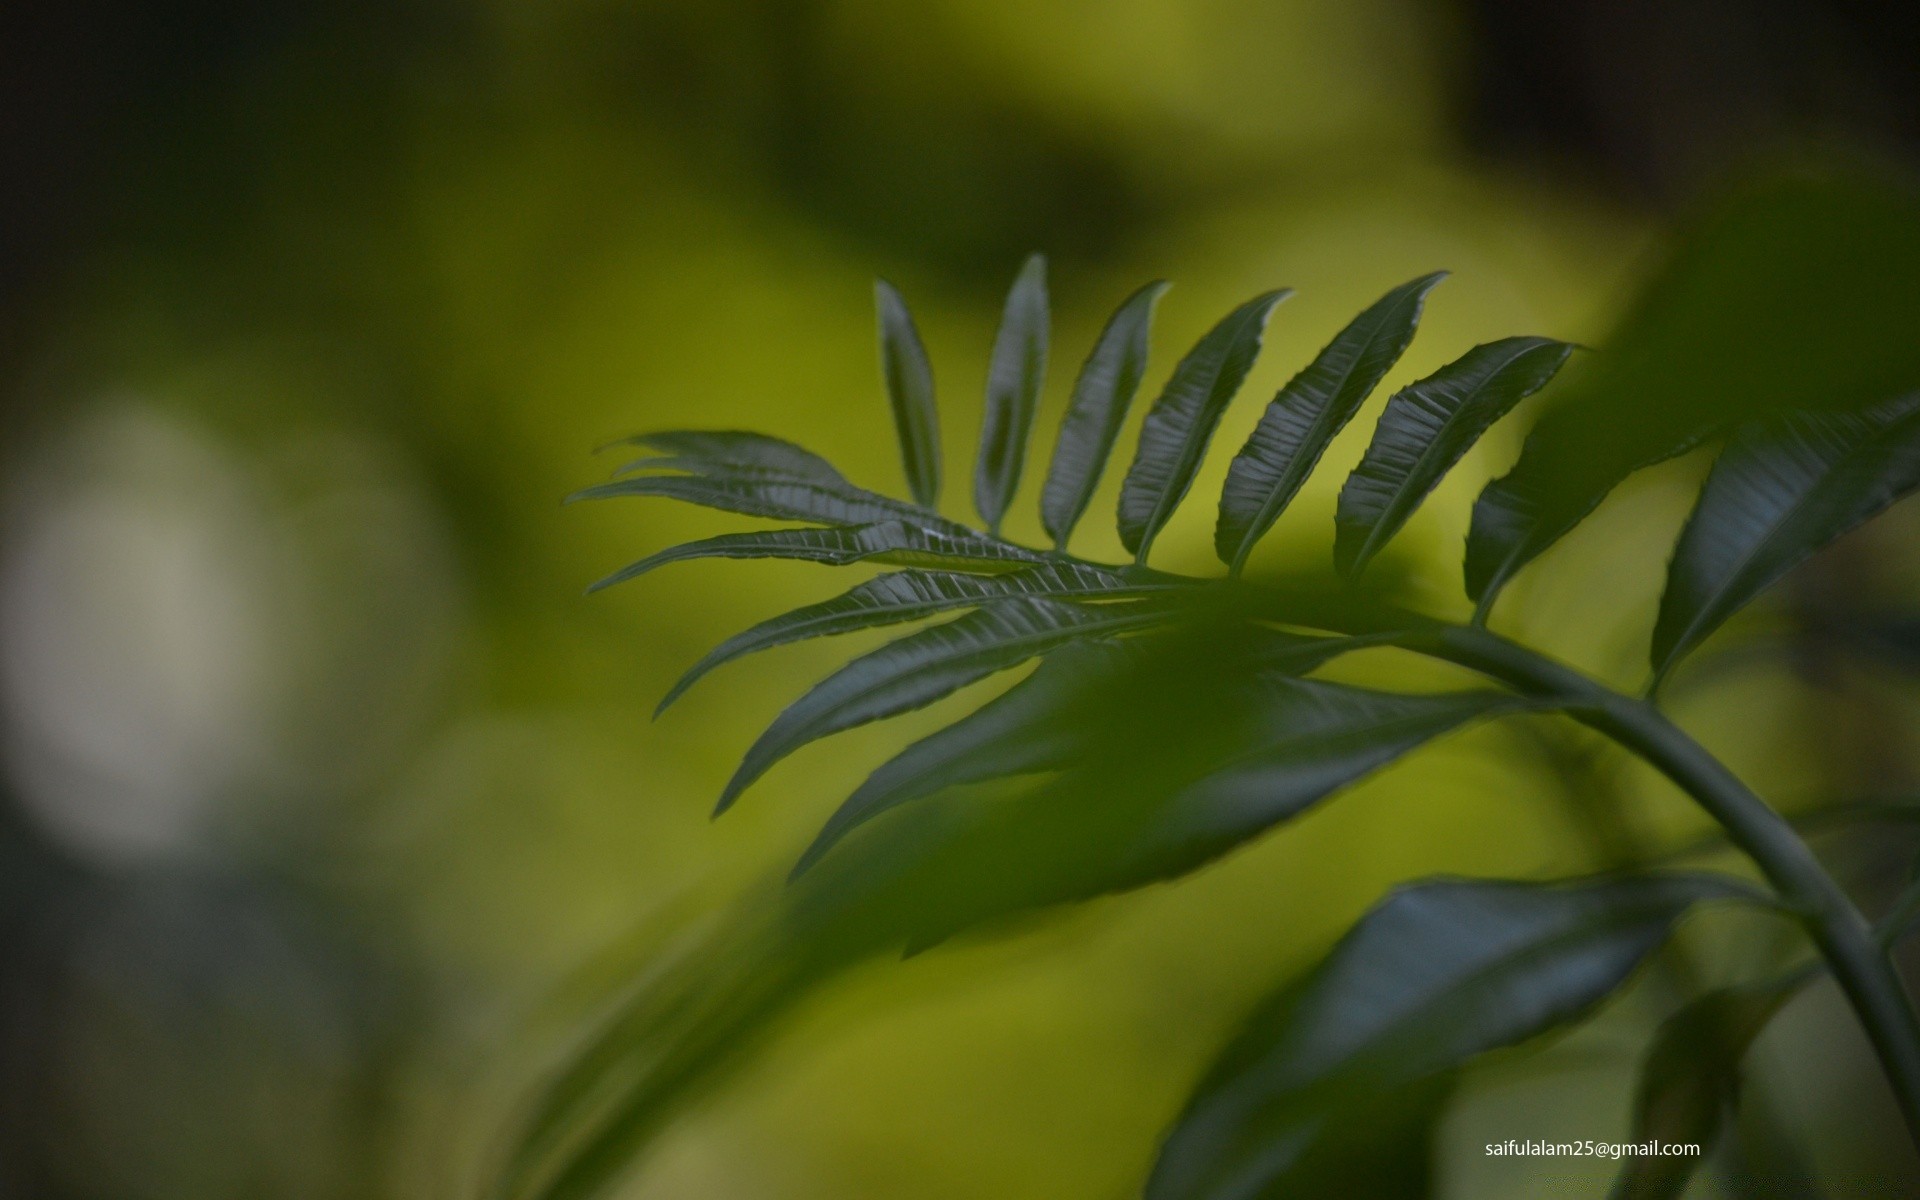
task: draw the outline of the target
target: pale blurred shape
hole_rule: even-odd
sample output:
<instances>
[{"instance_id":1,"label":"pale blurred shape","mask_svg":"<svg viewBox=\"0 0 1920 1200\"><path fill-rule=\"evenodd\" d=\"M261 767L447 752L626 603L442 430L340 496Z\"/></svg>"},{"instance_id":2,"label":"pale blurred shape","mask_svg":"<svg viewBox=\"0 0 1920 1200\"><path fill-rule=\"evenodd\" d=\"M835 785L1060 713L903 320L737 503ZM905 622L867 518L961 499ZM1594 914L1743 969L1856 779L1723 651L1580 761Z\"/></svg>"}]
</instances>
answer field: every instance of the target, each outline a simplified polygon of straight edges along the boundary
<instances>
[{"instance_id":1,"label":"pale blurred shape","mask_svg":"<svg viewBox=\"0 0 1920 1200\"><path fill-rule=\"evenodd\" d=\"M270 539L241 471L214 447L158 412L129 406L112 409L75 429L37 466L17 503L12 543L0 573L0 672L12 782L26 808L71 849L105 860L140 860L184 854L195 844L208 803L231 786L260 752L263 692L268 688Z\"/></svg>"},{"instance_id":2,"label":"pale blurred shape","mask_svg":"<svg viewBox=\"0 0 1920 1200\"><path fill-rule=\"evenodd\" d=\"M248 457L178 414L126 402L94 413L46 447L10 497L6 550L0 562L0 694L11 784L28 812L69 849L105 865L197 858L246 825L257 833L294 799L330 798L367 785L426 719L455 644L459 603L444 535L388 457L339 435L305 433L278 455Z\"/></svg>"}]
</instances>

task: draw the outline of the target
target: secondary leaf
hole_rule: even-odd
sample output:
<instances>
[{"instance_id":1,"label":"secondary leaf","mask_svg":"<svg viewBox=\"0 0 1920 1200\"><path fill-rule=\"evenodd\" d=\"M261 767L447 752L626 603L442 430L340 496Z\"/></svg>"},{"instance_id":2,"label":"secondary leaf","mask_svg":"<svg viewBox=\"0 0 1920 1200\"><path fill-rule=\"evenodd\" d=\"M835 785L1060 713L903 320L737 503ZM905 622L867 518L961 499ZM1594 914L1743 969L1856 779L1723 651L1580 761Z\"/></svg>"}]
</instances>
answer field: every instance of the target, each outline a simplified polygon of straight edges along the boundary
<instances>
[{"instance_id":1,"label":"secondary leaf","mask_svg":"<svg viewBox=\"0 0 1920 1200\"><path fill-rule=\"evenodd\" d=\"M1155 304L1169 285L1157 280L1134 292L1111 316L1080 371L1056 445L1042 497L1042 525L1058 549L1064 550L1100 479L1147 367L1150 329Z\"/></svg>"},{"instance_id":2,"label":"secondary leaf","mask_svg":"<svg viewBox=\"0 0 1920 1200\"><path fill-rule=\"evenodd\" d=\"M857 826L898 805L959 785L1065 768L1084 747L1086 724L1081 718L1098 688L1123 684L1126 665L1139 661L1137 642L1091 639L1069 643L1046 655L1032 674L981 708L913 744L875 771L832 815L793 868L795 877L802 873Z\"/></svg>"},{"instance_id":3,"label":"secondary leaf","mask_svg":"<svg viewBox=\"0 0 1920 1200\"><path fill-rule=\"evenodd\" d=\"M1271 1195L1331 1195L1296 1184L1320 1145L1365 1128L1376 1105L1445 1076L1481 1053L1517 1044L1581 1017L1621 984L1691 904L1736 894L1730 886L1707 876L1667 876L1566 886L1442 880L1401 887L1360 920L1311 974L1264 1005L1212 1069L1162 1147L1146 1192L1148 1200L1216 1200Z\"/></svg>"},{"instance_id":4,"label":"secondary leaf","mask_svg":"<svg viewBox=\"0 0 1920 1200\"><path fill-rule=\"evenodd\" d=\"M1920 387L1920 248L1920 205L1911 189L1870 175L1801 172L1747 187L1683 237L1672 260L1635 302L1624 321L1535 427L1511 473L1489 485L1475 506L1467 556L1467 587L1484 614L1508 579L1577 524L1629 475L1726 433L1735 422L1769 418L1792 410L1855 411Z\"/></svg>"},{"instance_id":5,"label":"secondary leaf","mask_svg":"<svg viewBox=\"0 0 1920 1200\"><path fill-rule=\"evenodd\" d=\"M1168 619L1170 608L1149 600L1087 607L1030 596L997 602L948 623L911 634L850 662L785 710L757 740L722 793L718 808L723 812L745 788L779 760L805 744L859 725L926 706L966 685L1016 665L1059 644L1082 637L1143 628Z\"/></svg>"},{"instance_id":6,"label":"secondary leaf","mask_svg":"<svg viewBox=\"0 0 1920 1200\"><path fill-rule=\"evenodd\" d=\"M1716 990L1688 1004L1664 1022L1651 1044L1642 1068L1635 1106L1633 1142L1693 1143L1708 1149L1737 1100L1742 1061L1749 1047L1783 1006L1814 977L1810 970L1752 984ZM1678 1200L1702 1160L1700 1155L1637 1156L1626 1160L1612 1193L1615 1200Z\"/></svg>"},{"instance_id":7,"label":"secondary leaf","mask_svg":"<svg viewBox=\"0 0 1920 1200\"><path fill-rule=\"evenodd\" d=\"M1123 483L1119 507L1119 531L1123 543L1139 562L1145 562L1153 541L1189 489L1217 423L1259 354L1266 321L1274 306L1291 293L1284 288L1258 296L1233 311L1200 340L1178 365L1144 421L1136 457Z\"/></svg>"},{"instance_id":8,"label":"secondary leaf","mask_svg":"<svg viewBox=\"0 0 1920 1200\"><path fill-rule=\"evenodd\" d=\"M618 1007L578 1049L539 1103L496 1195L504 1200L585 1200L608 1187L639 1147L748 1049L763 1043L765 1031L819 984L875 951L922 945L1008 913L1132 885L1113 871L1103 847L1126 849L1132 861L1167 861L1150 850L1168 824L1160 781L1193 781L1219 746L1209 733L1224 728L1216 713L1248 711L1242 699L1266 670L1298 655L1307 639L1242 625L1193 629L1184 624L1116 642L1072 643L1053 652L1040 670L1077 656L1121 655L1132 664L1122 673L1150 703L1137 709L1138 725L1113 724L1101 745L1129 745L1140 770L1120 792L1103 790L1099 779L1066 791L1055 785L1004 802L980 803L975 795L936 798L875 821L776 897L753 896L711 935L649 959ZM1158 726L1167 740L1140 739L1138 730ZM990 739L979 745L991 755L1001 743ZM1235 727L1257 736L1257 722Z\"/></svg>"},{"instance_id":9,"label":"secondary leaf","mask_svg":"<svg viewBox=\"0 0 1920 1200\"><path fill-rule=\"evenodd\" d=\"M931 366L907 304L892 284L877 279L875 289L883 373L897 429L906 476L912 495L919 504L930 509L937 505L941 476L938 421Z\"/></svg>"},{"instance_id":10,"label":"secondary leaf","mask_svg":"<svg viewBox=\"0 0 1920 1200\"><path fill-rule=\"evenodd\" d=\"M1572 351L1569 344L1539 337L1515 337L1477 346L1435 373L1400 390L1388 401L1367 451L1340 492L1336 521L1335 562L1342 575L1357 575L1402 526L1450 468L1501 417L1552 379Z\"/></svg>"},{"instance_id":11,"label":"secondary leaf","mask_svg":"<svg viewBox=\"0 0 1920 1200\"><path fill-rule=\"evenodd\" d=\"M1728 420L1705 420L1692 424L1663 420L1654 428L1622 433L1636 424L1629 418L1611 417L1602 406L1571 403L1546 413L1528 436L1515 468L1488 483L1474 502L1464 561L1467 595L1477 603L1481 620L1511 577L1585 519L1619 483L1634 473L1687 453L1724 432Z\"/></svg>"},{"instance_id":12,"label":"secondary leaf","mask_svg":"<svg viewBox=\"0 0 1920 1200\"><path fill-rule=\"evenodd\" d=\"M1418 747L1470 721L1526 707L1526 701L1506 693L1482 691L1405 695L1298 677L1294 674L1354 646L1312 638L1280 669L1255 670L1243 695L1228 701L1212 700L1155 681L1159 702L1131 705L1132 712L1155 712L1153 722L1130 721L1111 706L1099 750L1065 786L1089 795L1145 800L1153 812L1129 839L1107 839L1098 847L1105 891L1180 875L1210 861ZM1212 687L1215 669L1197 677L1202 687Z\"/></svg>"},{"instance_id":13,"label":"secondary leaf","mask_svg":"<svg viewBox=\"0 0 1920 1200\"><path fill-rule=\"evenodd\" d=\"M1920 486L1920 392L1855 413L1799 413L1746 427L1731 440L1709 475L1674 552L1652 642L1652 663L1657 677L1663 677L1681 658L1735 612L1813 552L1872 517Z\"/></svg>"},{"instance_id":14,"label":"secondary leaf","mask_svg":"<svg viewBox=\"0 0 1920 1200\"><path fill-rule=\"evenodd\" d=\"M1130 581L1119 573L1088 565L1052 562L1006 574L983 576L949 572L905 571L878 576L833 599L782 614L730 638L703 657L679 679L660 702L656 716L710 670L742 656L784 644L915 620L944 611L977 606L992 599L1024 595L1116 598L1165 590L1175 584Z\"/></svg>"},{"instance_id":15,"label":"secondary leaf","mask_svg":"<svg viewBox=\"0 0 1920 1200\"><path fill-rule=\"evenodd\" d=\"M1241 697L1264 711L1272 702L1270 695L1247 696L1229 672L1171 663L1168 656L1195 645L1188 629L1173 640L1153 634L1125 641L1075 642L1050 653L1027 679L970 715L913 744L876 771L834 813L795 869L802 872L852 829L891 808L960 785L1076 767L1092 772L1100 761L1135 763L1145 755L1171 761L1193 751L1201 740L1188 735L1189 726L1225 727L1232 719L1228 708ZM1254 626L1234 630L1231 650L1240 673L1300 674L1367 643L1366 639L1299 635Z\"/></svg>"},{"instance_id":16,"label":"secondary leaf","mask_svg":"<svg viewBox=\"0 0 1920 1200\"><path fill-rule=\"evenodd\" d=\"M996 533L1017 488L1046 371L1050 321L1045 258L1037 253L1026 260L1009 293L989 364L983 424L974 487L975 505L990 529Z\"/></svg>"},{"instance_id":17,"label":"secondary leaf","mask_svg":"<svg viewBox=\"0 0 1920 1200\"><path fill-rule=\"evenodd\" d=\"M896 520L848 528L774 530L722 535L670 547L631 564L589 586L589 593L626 581L670 563L709 558L781 558L840 565L866 560L901 566L929 566L943 569L996 572L1017 570L1041 562L1041 556L1005 542L976 535L950 535Z\"/></svg>"},{"instance_id":18,"label":"secondary leaf","mask_svg":"<svg viewBox=\"0 0 1920 1200\"><path fill-rule=\"evenodd\" d=\"M1417 327L1426 295L1447 273L1438 271L1393 289L1354 319L1271 400L1255 431L1232 462L1222 495L1214 545L1219 556L1237 574L1257 541L1264 535L1310 475L1329 444L1354 415L1411 342Z\"/></svg>"},{"instance_id":19,"label":"secondary leaf","mask_svg":"<svg viewBox=\"0 0 1920 1200\"><path fill-rule=\"evenodd\" d=\"M568 499L587 500L637 496L659 496L749 516L840 525L859 525L900 521L957 536L969 534L966 527L921 508L852 486L777 475L697 475L664 473L635 475L584 488Z\"/></svg>"},{"instance_id":20,"label":"secondary leaf","mask_svg":"<svg viewBox=\"0 0 1920 1200\"><path fill-rule=\"evenodd\" d=\"M666 431L635 435L614 444L642 446L660 452L660 456L638 460L619 469L621 474L644 468L671 468L696 473L747 469L779 474L835 486L852 486L825 458L785 440L753 432L696 430L692 431Z\"/></svg>"}]
</instances>

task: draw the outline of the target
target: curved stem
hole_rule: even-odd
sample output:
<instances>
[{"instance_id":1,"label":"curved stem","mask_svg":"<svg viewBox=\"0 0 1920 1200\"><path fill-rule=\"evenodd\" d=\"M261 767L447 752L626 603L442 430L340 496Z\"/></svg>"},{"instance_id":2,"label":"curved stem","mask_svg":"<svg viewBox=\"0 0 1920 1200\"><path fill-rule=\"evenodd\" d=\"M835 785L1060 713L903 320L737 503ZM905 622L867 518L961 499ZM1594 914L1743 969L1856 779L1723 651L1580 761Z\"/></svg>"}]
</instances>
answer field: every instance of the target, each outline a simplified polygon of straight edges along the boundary
<instances>
[{"instance_id":1,"label":"curved stem","mask_svg":"<svg viewBox=\"0 0 1920 1200\"><path fill-rule=\"evenodd\" d=\"M1460 625L1370 602L1354 594L1309 590L1262 589L1273 602L1267 616L1275 621L1351 635L1384 635L1400 647L1469 668L1528 694L1551 699L1570 716L1645 759L1687 793L1727 831L1729 839L1753 861L1783 900L1794 910L1850 1002L1877 1053L1915 1145L1920 1147L1920 1024L1883 943L1857 907L1788 822L1650 702L1620 693L1576 670L1484 628L1490 598L1483 599L1472 624Z\"/></svg>"},{"instance_id":2,"label":"curved stem","mask_svg":"<svg viewBox=\"0 0 1920 1200\"><path fill-rule=\"evenodd\" d=\"M1569 715L1638 754L1693 797L1728 832L1730 839L1750 857L1781 896L1792 905L1858 1015L1881 1060L1912 1137L1920 1144L1920 1023L1883 948L1866 919L1790 825L1712 755L1652 706L1614 691L1580 673L1481 629L1437 624L1411 632L1400 644L1472 668L1531 694L1551 696L1563 702Z\"/></svg>"}]
</instances>

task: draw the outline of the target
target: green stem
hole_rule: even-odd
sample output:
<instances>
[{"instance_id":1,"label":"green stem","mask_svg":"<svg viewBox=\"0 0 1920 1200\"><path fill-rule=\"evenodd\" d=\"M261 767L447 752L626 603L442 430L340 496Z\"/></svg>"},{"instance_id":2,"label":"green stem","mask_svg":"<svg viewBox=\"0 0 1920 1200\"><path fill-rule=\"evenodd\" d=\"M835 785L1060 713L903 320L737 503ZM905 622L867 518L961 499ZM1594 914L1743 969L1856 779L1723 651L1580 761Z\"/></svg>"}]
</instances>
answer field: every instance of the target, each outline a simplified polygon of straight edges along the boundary
<instances>
[{"instance_id":1,"label":"green stem","mask_svg":"<svg viewBox=\"0 0 1920 1200\"><path fill-rule=\"evenodd\" d=\"M1264 609L1273 621L1345 634L1381 636L1404 648L1467 667L1528 694L1552 699L1563 711L1646 760L1686 792L1727 831L1729 839L1753 861L1783 900L1794 910L1850 1002L1879 1057L1914 1143L1920 1147L1920 1023L1881 940L1857 907L1788 822L1650 702L1622 694L1573 669L1483 628L1492 597L1484 597L1470 625L1460 625L1370 602L1351 593L1267 588ZM1920 892L1909 901L1920 911Z\"/></svg>"},{"instance_id":2,"label":"green stem","mask_svg":"<svg viewBox=\"0 0 1920 1200\"><path fill-rule=\"evenodd\" d=\"M1914 1140L1920 1144L1920 1026L1897 975L1867 920L1790 825L1720 762L1652 706L1612 690L1574 670L1479 628L1424 624L1401 644L1479 671L1531 694L1553 697L1564 704L1569 715L1638 754L1693 797L1755 863L1782 898L1792 905L1853 1007L1877 1051Z\"/></svg>"}]
</instances>

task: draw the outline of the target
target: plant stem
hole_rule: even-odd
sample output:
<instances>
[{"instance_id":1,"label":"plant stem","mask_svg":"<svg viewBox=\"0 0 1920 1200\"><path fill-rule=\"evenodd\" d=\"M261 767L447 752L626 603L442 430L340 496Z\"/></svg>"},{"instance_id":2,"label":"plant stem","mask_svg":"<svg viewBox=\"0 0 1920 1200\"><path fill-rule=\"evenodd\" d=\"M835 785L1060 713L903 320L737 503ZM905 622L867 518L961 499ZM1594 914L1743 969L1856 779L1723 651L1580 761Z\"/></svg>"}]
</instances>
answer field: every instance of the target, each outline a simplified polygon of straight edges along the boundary
<instances>
[{"instance_id":1,"label":"plant stem","mask_svg":"<svg viewBox=\"0 0 1920 1200\"><path fill-rule=\"evenodd\" d=\"M1549 699L1570 716L1645 759L1687 793L1726 830L1730 841L1747 855L1797 915L1853 1008L1878 1055L1915 1146L1920 1148L1920 1024L1880 936L1791 825L1718 760L1648 701L1625 695L1576 670L1484 628L1491 597L1483 599L1472 624L1461 625L1321 589L1263 588L1267 619L1351 636L1374 635L1404 648L1463 666L1531 695ZM1920 910L1920 892L1902 900L1903 915L1908 902Z\"/></svg>"},{"instance_id":2,"label":"plant stem","mask_svg":"<svg viewBox=\"0 0 1920 1200\"><path fill-rule=\"evenodd\" d=\"M1920 1145L1920 1025L1885 952L1863 915L1789 824L1711 754L1651 705L1619 693L1572 669L1482 629L1433 624L1410 634L1401 644L1488 674L1525 692L1562 700L1569 715L1638 754L1693 797L1728 833L1799 916L1873 1042L1915 1143Z\"/></svg>"}]
</instances>

